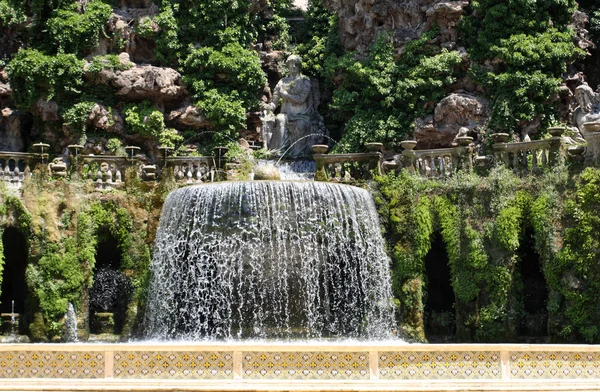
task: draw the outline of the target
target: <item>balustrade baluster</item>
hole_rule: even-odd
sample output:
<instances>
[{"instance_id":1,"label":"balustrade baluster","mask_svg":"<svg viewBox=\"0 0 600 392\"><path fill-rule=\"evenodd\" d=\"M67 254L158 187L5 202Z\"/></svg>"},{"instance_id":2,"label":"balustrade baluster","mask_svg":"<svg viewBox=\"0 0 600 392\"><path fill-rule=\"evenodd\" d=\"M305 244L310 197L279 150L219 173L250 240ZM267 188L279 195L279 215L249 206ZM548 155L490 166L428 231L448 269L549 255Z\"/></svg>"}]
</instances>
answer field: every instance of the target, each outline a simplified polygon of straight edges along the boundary
<instances>
[{"instance_id":1,"label":"balustrade baluster","mask_svg":"<svg viewBox=\"0 0 600 392\"><path fill-rule=\"evenodd\" d=\"M429 176L433 178L437 176L437 172L435 162L434 156L432 155L430 155L428 161L428 163L430 170Z\"/></svg>"},{"instance_id":2,"label":"balustrade baluster","mask_svg":"<svg viewBox=\"0 0 600 392\"><path fill-rule=\"evenodd\" d=\"M513 172L518 175L519 173L519 156L518 151L515 151L511 154L513 154Z\"/></svg>"},{"instance_id":3,"label":"balustrade baluster","mask_svg":"<svg viewBox=\"0 0 600 392\"><path fill-rule=\"evenodd\" d=\"M192 184L193 183L192 178L191 164L189 163L187 163L186 166L187 170L186 175L187 179L186 183L188 184Z\"/></svg>"},{"instance_id":4,"label":"balustrade baluster","mask_svg":"<svg viewBox=\"0 0 600 392\"><path fill-rule=\"evenodd\" d=\"M542 166L543 168L547 167L548 161L547 155L548 151L548 150L544 148L544 149L540 150L542 151Z\"/></svg>"},{"instance_id":5,"label":"balustrade baluster","mask_svg":"<svg viewBox=\"0 0 600 392\"><path fill-rule=\"evenodd\" d=\"M115 179L115 183L120 184L122 181L122 175L120 170L118 169L116 170Z\"/></svg>"},{"instance_id":6,"label":"balustrade baluster","mask_svg":"<svg viewBox=\"0 0 600 392\"><path fill-rule=\"evenodd\" d=\"M13 172L13 181L18 183L20 180L20 171L18 167L18 164L15 164L15 168Z\"/></svg>"},{"instance_id":7,"label":"balustrade baluster","mask_svg":"<svg viewBox=\"0 0 600 392\"><path fill-rule=\"evenodd\" d=\"M201 165L199 163L196 167L196 178L198 183L202 183L203 182L202 179Z\"/></svg>"},{"instance_id":8,"label":"balustrade baluster","mask_svg":"<svg viewBox=\"0 0 600 392\"><path fill-rule=\"evenodd\" d=\"M533 173L538 172L539 167L538 166L538 160L537 156L538 154L538 150L536 149L532 149L532 171Z\"/></svg>"},{"instance_id":9,"label":"balustrade baluster","mask_svg":"<svg viewBox=\"0 0 600 392\"><path fill-rule=\"evenodd\" d=\"M444 177L448 175L447 170L445 162L446 157L442 156L440 156L439 159L439 165L440 173L440 177Z\"/></svg>"},{"instance_id":10,"label":"balustrade baluster","mask_svg":"<svg viewBox=\"0 0 600 392\"><path fill-rule=\"evenodd\" d=\"M108 184L112 184L112 169L109 167L106 173L106 183Z\"/></svg>"}]
</instances>

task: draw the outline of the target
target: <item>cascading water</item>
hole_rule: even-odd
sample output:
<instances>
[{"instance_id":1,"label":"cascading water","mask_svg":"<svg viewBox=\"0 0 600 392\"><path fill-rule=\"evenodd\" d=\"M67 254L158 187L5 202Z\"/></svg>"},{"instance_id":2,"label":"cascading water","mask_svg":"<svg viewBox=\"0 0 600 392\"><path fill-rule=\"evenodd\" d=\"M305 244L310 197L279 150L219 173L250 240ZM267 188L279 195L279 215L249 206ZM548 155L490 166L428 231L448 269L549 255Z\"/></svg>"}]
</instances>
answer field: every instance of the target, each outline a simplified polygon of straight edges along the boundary
<instances>
[{"instance_id":1,"label":"cascading water","mask_svg":"<svg viewBox=\"0 0 600 392\"><path fill-rule=\"evenodd\" d=\"M374 204L367 190L344 185L313 182L231 182L182 188L170 194L164 205L157 235L145 324L147 338L192 340L207 339L273 338L324 338L328 337L375 338L391 337L393 322L389 266Z\"/></svg>"}]
</instances>

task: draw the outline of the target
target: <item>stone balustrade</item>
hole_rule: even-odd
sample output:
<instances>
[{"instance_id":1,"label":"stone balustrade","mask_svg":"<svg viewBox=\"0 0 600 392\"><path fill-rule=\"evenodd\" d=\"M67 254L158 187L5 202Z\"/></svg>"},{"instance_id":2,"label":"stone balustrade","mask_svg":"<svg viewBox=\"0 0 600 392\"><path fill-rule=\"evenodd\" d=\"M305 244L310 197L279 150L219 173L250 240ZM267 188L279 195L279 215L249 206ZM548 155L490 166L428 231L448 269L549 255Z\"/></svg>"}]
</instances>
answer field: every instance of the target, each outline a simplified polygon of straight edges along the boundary
<instances>
[{"instance_id":1,"label":"stone balustrade","mask_svg":"<svg viewBox=\"0 0 600 392\"><path fill-rule=\"evenodd\" d=\"M458 166L459 154L458 148L447 148L443 149L422 150L414 151L414 160L415 170L423 176L431 178L442 178L450 176L455 171Z\"/></svg>"},{"instance_id":2,"label":"stone balustrade","mask_svg":"<svg viewBox=\"0 0 600 392\"><path fill-rule=\"evenodd\" d=\"M122 186L124 182L125 171L127 167L134 166L140 166L141 162L139 159L118 156L102 155L97 156L89 155L87 156L79 156L78 159L81 164L77 166L76 170L78 170L83 178L94 182L96 188L100 190L113 188Z\"/></svg>"},{"instance_id":3,"label":"stone balustrade","mask_svg":"<svg viewBox=\"0 0 600 392\"><path fill-rule=\"evenodd\" d=\"M515 391L545 390L560 391L600 391L600 347L592 345L451 344L410 344L389 341L355 344L320 343L282 344L232 342L228 343L102 344L10 344L0 345L0 390L51 391L56 390L145 390L248 391L323 391Z\"/></svg>"},{"instance_id":4,"label":"stone balustrade","mask_svg":"<svg viewBox=\"0 0 600 392\"><path fill-rule=\"evenodd\" d=\"M30 176L32 170L35 166L36 163L40 161L42 157L41 154L16 152L0 152L0 179L7 184L8 188L20 188L21 185L24 179Z\"/></svg>"},{"instance_id":5,"label":"stone balustrade","mask_svg":"<svg viewBox=\"0 0 600 392\"><path fill-rule=\"evenodd\" d=\"M494 159L496 164L503 164L508 168L512 169L516 174L520 175L535 174L547 167L557 164L561 156L561 137L554 137L549 139L524 142L508 143L497 143L493 145L494 153Z\"/></svg>"},{"instance_id":6,"label":"stone balustrade","mask_svg":"<svg viewBox=\"0 0 600 392\"><path fill-rule=\"evenodd\" d=\"M316 165L315 179L322 181L351 182L358 180L367 180L372 178L374 174L381 174L381 164L382 154L378 152L370 152L368 153L344 154L314 154Z\"/></svg>"},{"instance_id":7,"label":"stone balustrade","mask_svg":"<svg viewBox=\"0 0 600 392\"><path fill-rule=\"evenodd\" d=\"M173 169L173 173L176 181L187 184L199 184L205 182L212 182L217 180L217 169L215 159L210 156L185 156L183 157L169 157L164 160L164 167L171 168Z\"/></svg>"},{"instance_id":8,"label":"stone balustrade","mask_svg":"<svg viewBox=\"0 0 600 392\"><path fill-rule=\"evenodd\" d=\"M396 172L403 167L426 178L439 179L447 178L458 170L471 171L475 165L488 167L492 163L496 165L502 164L511 169L518 175L534 174L561 161L564 157L561 137L556 136L549 139L525 142L509 143L502 139L493 144L493 157L476 156L470 137L457 147L437 149L413 150L417 142L411 141L402 142L406 148L392 160L382 162L382 155L378 150L365 153L335 154L326 154L327 146L317 145L313 156L316 164L315 179L322 181L349 182L367 180L383 172ZM125 168L134 167L138 178L147 181L159 181L166 170L171 170L176 181L181 184L197 184L216 181L226 178L215 159L210 156L163 157L154 165L145 164L144 159L135 155L134 147L130 146L131 155L126 157L105 155L72 155L68 164L63 163L59 158L48 164L48 173L56 178L67 177L67 173L79 173L80 177L94 182L97 189L109 189L121 186L125 180ZM18 188L37 163L47 161L48 155L13 152L0 152L0 178L11 187ZM592 149L581 146L572 146L566 154L571 161L584 161L583 153L586 152L586 162L594 162L600 158L588 159L588 155L593 153Z\"/></svg>"}]
</instances>

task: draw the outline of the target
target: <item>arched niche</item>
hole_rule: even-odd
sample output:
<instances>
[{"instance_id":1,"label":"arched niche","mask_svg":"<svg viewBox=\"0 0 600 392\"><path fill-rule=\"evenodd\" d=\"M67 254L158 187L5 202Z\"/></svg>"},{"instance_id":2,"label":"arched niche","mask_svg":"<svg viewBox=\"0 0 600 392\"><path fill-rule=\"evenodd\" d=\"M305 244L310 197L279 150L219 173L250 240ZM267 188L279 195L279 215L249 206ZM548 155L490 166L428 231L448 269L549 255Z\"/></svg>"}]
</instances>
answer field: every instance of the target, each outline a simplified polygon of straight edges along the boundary
<instances>
[{"instance_id":1,"label":"arched niche","mask_svg":"<svg viewBox=\"0 0 600 392\"><path fill-rule=\"evenodd\" d=\"M14 227L7 227L3 232L2 237L2 241L4 257L4 265L2 275L2 281L0 299L0 313L11 313L13 310L13 300L14 302L14 312L19 314L24 313L25 309L26 284L25 279L25 271L27 264L28 250L27 241L24 234L18 229Z\"/></svg>"},{"instance_id":2,"label":"arched niche","mask_svg":"<svg viewBox=\"0 0 600 392\"><path fill-rule=\"evenodd\" d=\"M449 258L447 253L445 244L439 231L433 235L432 242L430 250L424 259L426 284L426 295L424 299L424 313L425 331L428 341L433 342L440 342L452 340L454 337L456 329L454 303L455 305L455 297L451 282L451 272L449 264Z\"/></svg>"},{"instance_id":3,"label":"arched niche","mask_svg":"<svg viewBox=\"0 0 600 392\"><path fill-rule=\"evenodd\" d=\"M542 269L540 257L535 249L534 234L533 229L529 226L525 226L520 245L517 251L518 259L518 263L517 267L521 281L521 293L520 297L523 315L520 317L519 330L519 334L522 340L531 341L543 341L548 334L547 330L548 316L547 304L548 302L548 289Z\"/></svg>"},{"instance_id":4,"label":"arched niche","mask_svg":"<svg viewBox=\"0 0 600 392\"><path fill-rule=\"evenodd\" d=\"M121 272L122 253L117 239L107 230L101 228L98 232L95 262L93 274L94 282L89 291L90 311L90 332L95 334L104 333L110 333L121 334L124 325L127 309L133 290L130 279Z\"/></svg>"}]
</instances>

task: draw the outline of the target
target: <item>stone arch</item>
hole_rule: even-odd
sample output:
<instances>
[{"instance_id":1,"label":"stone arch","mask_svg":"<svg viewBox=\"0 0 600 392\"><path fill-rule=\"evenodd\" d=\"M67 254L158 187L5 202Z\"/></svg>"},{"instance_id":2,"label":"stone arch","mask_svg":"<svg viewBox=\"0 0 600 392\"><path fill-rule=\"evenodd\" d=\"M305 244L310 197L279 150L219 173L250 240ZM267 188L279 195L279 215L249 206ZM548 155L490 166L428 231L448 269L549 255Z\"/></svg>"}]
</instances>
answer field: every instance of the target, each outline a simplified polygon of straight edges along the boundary
<instances>
[{"instance_id":1,"label":"stone arch","mask_svg":"<svg viewBox=\"0 0 600 392\"><path fill-rule=\"evenodd\" d=\"M88 288L90 332L94 334L107 333L121 334L126 323L127 311L133 292L133 287L129 278L124 271L130 242L129 233L131 229L127 215L115 202L94 203L89 213L94 223L92 235L94 246L94 259L90 273L93 278L93 284Z\"/></svg>"},{"instance_id":2,"label":"stone arch","mask_svg":"<svg viewBox=\"0 0 600 392\"><path fill-rule=\"evenodd\" d=\"M22 314L25 310L25 300L27 289L26 287L25 274L28 258L28 247L27 240L23 232L14 226L10 226L3 229L1 234L2 240L3 254L4 262L2 274L2 282L0 294L0 313L10 313L14 310L15 313Z\"/></svg>"},{"instance_id":3,"label":"stone arch","mask_svg":"<svg viewBox=\"0 0 600 392\"><path fill-rule=\"evenodd\" d=\"M432 234L431 241L431 248L424 258L423 262L425 273L426 294L423 302L424 308L424 319L425 333L429 342L436 342L453 340L456 331L455 312L455 297L451 282L452 278L449 258L441 232L437 231Z\"/></svg>"},{"instance_id":4,"label":"stone arch","mask_svg":"<svg viewBox=\"0 0 600 392\"><path fill-rule=\"evenodd\" d=\"M18 197L6 195L0 203L0 251L0 313L10 314L14 311L18 320L19 334L26 324L23 320L28 318L30 310L27 306L28 289L26 279L26 270L29 260L30 251L29 247L29 234L31 217ZM7 331L4 324L3 326L3 332Z\"/></svg>"}]
</instances>

